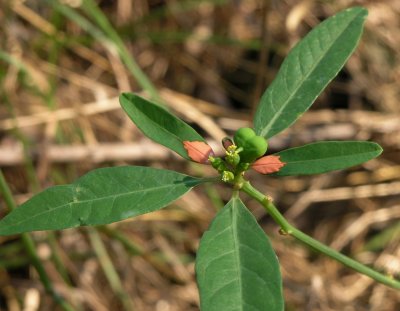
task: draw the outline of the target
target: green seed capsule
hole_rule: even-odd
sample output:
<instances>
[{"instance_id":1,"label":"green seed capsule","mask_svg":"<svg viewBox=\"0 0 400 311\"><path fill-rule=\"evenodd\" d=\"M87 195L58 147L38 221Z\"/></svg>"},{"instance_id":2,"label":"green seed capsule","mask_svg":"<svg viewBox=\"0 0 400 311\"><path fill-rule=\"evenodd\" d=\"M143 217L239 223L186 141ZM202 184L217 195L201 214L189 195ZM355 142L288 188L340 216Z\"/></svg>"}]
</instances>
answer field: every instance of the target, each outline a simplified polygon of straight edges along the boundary
<instances>
[{"instance_id":1,"label":"green seed capsule","mask_svg":"<svg viewBox=\"0 0 400 311\"><path fill-rule=\"evenodd\" d=\"M262 156L266 152L268 144L264 138L256 135L253 129L249 128L240 128L235 134L234 138L235 144L243 149L240 153L241 162L246 163L250 163Z\"/></svg>"},{"instance_id":2,"label":"green seed capsule","mask_svg":"<svg viewBox=\"0 0 400 311\"><path fill-rule=\"evenodd\" d=\"M252 160L249 162L253 162L256 159L264 155L267 149L268 145L266 141L263 137L259 136L255 136L248 141L245 149L247 157L248 158ZM242 157L243 158L243 154Z\"/></svg>"},{"instance_id":3,"label":"green seed capsule","mask_svg":"<svg viewBox=\"0 0 400 311\"><path fill-rule=\"evenodd\" d=\"M239 147L245 148L246 144L248 140L256 135L253 129L249 128L241 128L237 130L234 136L234 140L235 144Z\"/></svg>"}]
</instances>

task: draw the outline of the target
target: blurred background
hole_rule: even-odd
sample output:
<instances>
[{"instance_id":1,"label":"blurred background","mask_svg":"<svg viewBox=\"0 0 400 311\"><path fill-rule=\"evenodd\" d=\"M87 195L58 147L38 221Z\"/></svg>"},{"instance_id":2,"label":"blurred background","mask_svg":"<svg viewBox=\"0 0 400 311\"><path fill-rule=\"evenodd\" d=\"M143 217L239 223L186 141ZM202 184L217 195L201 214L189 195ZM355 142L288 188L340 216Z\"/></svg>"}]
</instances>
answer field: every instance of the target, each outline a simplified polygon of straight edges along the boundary
<instances>
[{"instance_id":1,"label":"blurred background","mask_svg":"<svg viewBox=\"0 0 400 311\"><path fill-rule=\"evenodd\" d=\"M336 249L389 275L400 277L400 0L379 1L251 0L182 0L99 0L2 0L0 6L0 166L18 205L45 188L53 185L70 183L93 168L128 164L166 168L197 176L215 174L210 167L187 163L165 148L147 140L123 113L118 102L119 92L130 91L161 100L177 115L196 128L215 147L222 137L243 126L249 126L260 96L273 79L290 48L311 29L323 20L343 9L357 5L367 7L369 14L360 44L344 68L307 113L293 126L270 141L270 152L322 140L370 140L378 142L385 150L381 157L345 171L307 177L272 178L250 173L257 187L274 198L276 204L289 220L300 229ZM194 260L200 237L217 211L229 200L230 190L223 185L217 187L205 185L197 188L163 210L99 228L84 227L56 232L34 232L30 236L51 286L74 310L116 310L163 311L200 310L194 271ZM241 196L270 237L280 261L287 310L365 310L400 311L400 293L364 277L278 233L278 228L255 202ZM47 295L20 236L0 237L0 310L69 310L55 293ZM0 196L0 217L6 216L8 207Z\"/></svg>"}]
</instances>

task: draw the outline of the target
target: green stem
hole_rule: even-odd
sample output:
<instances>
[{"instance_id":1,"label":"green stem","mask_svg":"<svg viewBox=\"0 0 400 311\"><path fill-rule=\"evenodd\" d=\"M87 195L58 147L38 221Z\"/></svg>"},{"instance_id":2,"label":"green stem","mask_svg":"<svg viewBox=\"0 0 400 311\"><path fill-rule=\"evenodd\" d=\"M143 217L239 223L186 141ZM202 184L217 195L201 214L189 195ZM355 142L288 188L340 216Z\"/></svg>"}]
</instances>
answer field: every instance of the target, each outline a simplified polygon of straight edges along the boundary
<instances>
[{"instance_id":1,"label":"green stem","mask_svg":"<svg viewBox=\"0 0 400 311\"><path fill-rule=\"evenodd\" d=\"M109 255L103 242L98 232L95 228L89 227L88 226L87 231L93 248L99 260L100 264L107 279L112 289L120 300L125 310L130 311L136 310L135 309L133 302L128 294L124 289L122 283L118 274Z\"/></svg>"},{"instance_id":2,"label":"green stem","mask_svg":"<svg viewBox=\"0 0 400 311\"><path fill-rule=\"evenodd\" d=\"M331 248L307 235L290 224L278 210L271 201L271 200L252 186L248 181L244 181L241 189L246 193L255 199L260 202L276 223L280 225L283 232L293 237L307 245L313 249L322 253L353 269L358 272L368 276L376 281L396 289L400 289L400 281L380 273L364 265L357 261L350 258Z\"/></svg>"},{"instance_id":3,"label":"green stem","mask_svg":"<svg viewBox=\"0 0 400 311\"><path fill-rule=\"evenodd\" d=\"M29 234L23 233L21 237L24 247L28 254L35 269L36 269L40 279L45 289L53 298L58 305L65 311L74 311L73 307L65 301L65 299L56 292L51 281L48 277L44 267L36 251L36 248L33 240ZM10 211L14 210L16 207L12 194L8 186L1 169L0 171L0 190Z\"/></svg>"}]
</instances>

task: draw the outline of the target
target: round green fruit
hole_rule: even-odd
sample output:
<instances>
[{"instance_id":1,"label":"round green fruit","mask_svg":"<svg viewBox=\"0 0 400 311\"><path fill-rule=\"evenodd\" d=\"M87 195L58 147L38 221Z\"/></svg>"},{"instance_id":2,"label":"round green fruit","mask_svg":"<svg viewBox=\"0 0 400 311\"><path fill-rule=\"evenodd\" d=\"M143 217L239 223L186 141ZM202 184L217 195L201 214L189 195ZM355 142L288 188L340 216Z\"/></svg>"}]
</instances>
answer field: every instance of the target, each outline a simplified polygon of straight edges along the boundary
<instances>
[{"instance_id":1,"label":"round green fruit","mask_svg":"<svg viewBox=\"0 0 400 311\"><path fill-rule=\"evenodd\" d=\"M241 128L235 133L234 138L235 144L243 149L240 153L240 158L242 163L251 163L258 158L265 154L268 146L267 141L263 137L256 135L253 129L249 128Z\"/></svg>"},{"instance_id":2,"label":"round green fruit","mask_svg":"<svg viewBox=\"0 0 400 311\"><path fill-rule=\"evenodd\" d=\"M237 130L234 136L234 141L237 146L240 147L244 148L248 140L256 135L253 129L245 127L246 128L241 128Z\"/></svg>"},{"instance_id":3,"label":"round green fruit","mask_svg":"<svg viewBox=\"0 0 400 311\"><path fill-rule=\"evenodd\" d=\"M264 155L267 149L268 145L266 141L263 137L259 136L254 136L247 141L246 145L243 149L242 153L240 153L241 158L242 162L246 162L250 163L257 159L258 158Z\"/></svg>"}]
</instances>

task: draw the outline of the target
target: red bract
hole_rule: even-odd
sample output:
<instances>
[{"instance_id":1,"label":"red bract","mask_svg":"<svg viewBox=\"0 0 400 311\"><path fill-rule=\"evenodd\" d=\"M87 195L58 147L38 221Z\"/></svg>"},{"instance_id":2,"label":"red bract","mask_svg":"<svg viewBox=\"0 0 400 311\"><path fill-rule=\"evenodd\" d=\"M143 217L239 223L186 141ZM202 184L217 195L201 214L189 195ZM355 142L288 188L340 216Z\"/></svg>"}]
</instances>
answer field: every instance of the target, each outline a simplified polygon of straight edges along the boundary
<instances>
[{"instance_id":1,"label":"red bract","mask_svg":"<svg viewBox=\"0 0 400 311\"><path fill-rule=\"evenodd\" d=\"M184 148L186 149L189 157L194 161L200 163L204 163L202 164L208 163L208 160L209 156L214 154L212 149L209 145L204 142L200 141L183 141Z\"/></svg>"},{"instance_id":2,"label":"red bract","mask_svg":"<svg viewBox=\"0 0 400 311\"><path fill-rule=\"evenodd\" d=\"M276 172L280 170L286 163L280 161L280 156L275 156L271 155L269 156L265 156L259 159L252 164L252 168L256 171L262 174L268 174Z\"/></svg>"}]
</instances>

